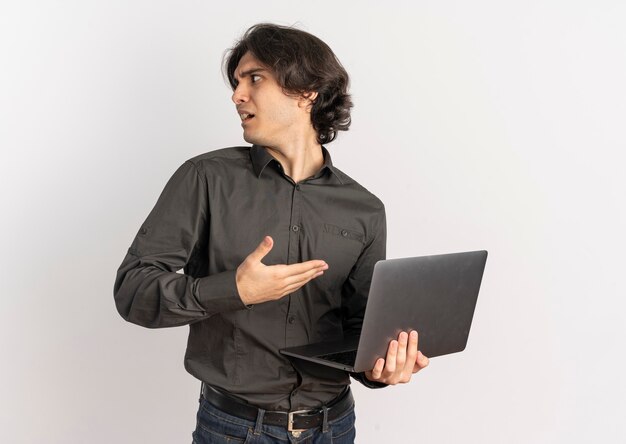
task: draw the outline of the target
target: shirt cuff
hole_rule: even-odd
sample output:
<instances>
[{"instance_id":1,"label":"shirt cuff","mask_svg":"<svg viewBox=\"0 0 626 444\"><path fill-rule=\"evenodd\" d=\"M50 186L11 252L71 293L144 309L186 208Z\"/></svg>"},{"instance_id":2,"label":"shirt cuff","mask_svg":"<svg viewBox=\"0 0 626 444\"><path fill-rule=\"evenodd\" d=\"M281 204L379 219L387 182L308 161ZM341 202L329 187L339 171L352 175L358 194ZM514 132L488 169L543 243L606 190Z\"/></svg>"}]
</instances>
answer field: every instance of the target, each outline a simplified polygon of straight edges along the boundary
<instances>
[{"instance_id":1,"label":"shirt cuff","mask_svg":"<svg viewBox=\"0 0 626 444\"><path fill-rule=\"evenodd\" d=\"M236 270L232 270L200 278L198 278L195 293L197 300L204 309L207 315L212 315L221 312L253 308L243 303L237 289L236 282Z\"/></svg>"},{"instance_id":2,"label":"shirt cuff","mask_svg":"<svg viewBox=\"0 0 626 444\"><path fill-rule=\"evenodd\" d=\"M383 383L379 382L371 381L365 376L364 372L358 373L350 372L350 376L351 376L356 380L366 387L374 389L379 388L383 388L388 386L388 384Z\"/></svg>"}]
</instances>

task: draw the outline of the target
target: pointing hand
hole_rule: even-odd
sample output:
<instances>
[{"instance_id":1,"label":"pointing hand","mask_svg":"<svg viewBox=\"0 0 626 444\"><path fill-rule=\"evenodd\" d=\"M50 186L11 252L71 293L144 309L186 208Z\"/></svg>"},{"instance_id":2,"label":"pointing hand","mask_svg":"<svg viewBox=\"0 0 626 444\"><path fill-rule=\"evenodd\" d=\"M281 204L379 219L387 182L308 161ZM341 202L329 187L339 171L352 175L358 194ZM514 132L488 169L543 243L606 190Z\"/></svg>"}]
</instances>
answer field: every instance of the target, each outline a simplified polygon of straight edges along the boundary
<instances>
[{"instance_id":1,"label":"pointing hand","mask_svg":"<svg viewBox=\"0 0 626 444\"><path fill-rule=\"evenodd\" d=\"M285 265L284 264L267 266L260 261L269 253L273 246L273 239L267 235L254 251L247 256L237 269L236 276L237 289L244 304L249 305L279 299L297 290L311 280L323 274L324 270L328 269L328 265L322 260L312 260L300 263Z\"/></svg>"}]
</instances>

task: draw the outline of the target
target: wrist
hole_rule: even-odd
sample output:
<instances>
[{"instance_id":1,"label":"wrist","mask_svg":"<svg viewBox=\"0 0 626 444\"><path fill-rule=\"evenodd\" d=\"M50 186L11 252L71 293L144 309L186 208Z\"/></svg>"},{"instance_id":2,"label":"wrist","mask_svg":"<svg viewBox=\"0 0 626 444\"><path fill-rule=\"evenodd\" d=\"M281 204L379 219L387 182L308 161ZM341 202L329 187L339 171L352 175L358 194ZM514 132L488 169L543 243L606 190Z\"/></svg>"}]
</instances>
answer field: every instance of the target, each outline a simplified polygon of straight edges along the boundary
<instances>
[{"instance_id":1,"label":"wrist","mask_svg":"<svg viewBox=\"0 0 626 444\"><path fill-rule=\"evenodd\" d=\"M249 305L249 303L248 298L244 295L243 286L241 282L240 271L239 266L236 271L235 277L236 285L237 292L241 300L245 305Z\"/></svg>"}]
</instances>

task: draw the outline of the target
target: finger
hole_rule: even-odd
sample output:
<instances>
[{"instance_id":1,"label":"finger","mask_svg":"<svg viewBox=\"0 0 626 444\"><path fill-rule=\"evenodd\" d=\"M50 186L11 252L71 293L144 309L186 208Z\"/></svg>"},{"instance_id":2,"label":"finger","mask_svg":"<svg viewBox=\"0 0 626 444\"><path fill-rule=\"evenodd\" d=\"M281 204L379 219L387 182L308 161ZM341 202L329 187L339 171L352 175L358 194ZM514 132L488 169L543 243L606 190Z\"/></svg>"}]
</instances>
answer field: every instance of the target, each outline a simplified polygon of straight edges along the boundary
<instances>
[{"instance_id":1,"label":"finger","mask_svg":"<svg viewBox=\"0 0 626 444\"><path fill-rule=\"evenodd\" d=\"M396 370L403 370L406 362L407 350L408 334L404 331L399 334L398 339L398 344L396 360Z\"/></svg>"},{"instance_id":2,"label":"finger","mask_svg":"<svg viewBox=\"0 0 626 444\"><path fill-rule=\"evenodd\" d=\"M302 282L303 284L316 277L322 274L326 270L323 268L314 268L303 273L297 275L293 275L282 279L285 285L290 285Z\"/></svg>"},{"instance_id":3,"label":"finger","mask_svg":"<svg viewBox=\"0 0 626 444\"><path fill-rule=\"evenodd\" d=\"M311 280L323 274L323 271L317 273L309 278L298 281L287 286L282 289L282 293L281 296L284 296L295 291L303 286Z\"/></svg>"},{"instance_id":4,"label":"finger","mask_svg":"<svg viewBox=\"0 0 626 444\"><path fill-rule=\"evenodd\" d=\"M247 256L247 257L256 262L260 262L271 250L273 246L273 240L271 236L265 236L264 238L254 251Z\"/></svg>"},{"instance_id":5,"label":"finger","mask_svg":"<svg viewBox=\"0 0 626 444\"><path fill-rule=\"evenodd\" d=\"M417 351L417 361L414 363L419 366L419 370L423 369L424 367L428 367L428 364L430 364L430 359L428 359L421 351Z\"/></svg>"},{"instance_id":6,"label":"finger","mask_svg":"<svg viewBox=\"0 0 626 444\"><path fill-rule=\"evenodd\" d=\"M418 343L418 333L414 330L410 332L409 337L407 349L407 356L405 365L404 369L408 374L412 373L418 356L418 351L417 347Z\"/></svg>"},{"instance_id":7,"label":"finger","mask_svg":"<svg viewBox=\"0 0 626 444\"><path fill-rule=\"evenodd\" d=\"M413 373L417 373L420 370L428 366L429 364L429 359L424 355L423 355L421 351L418 351L417 359L415 364L414 366Z\"/></svg>"},{"instance_id":8,"label":"finger","mask_svg":"<svg viewBox=\"0 0 626 444\"><path fill-rule=\"evenodd\" d=\"M377 360L373 370L371 372L373 379L377 380L381 379L381 378L385 363L385 360L381 358L377 359Z\"/></svg>"},{"instance_id":9,"label":"finger","mask_svg":"<svg viewBox=\"0 0 626 444\"><path fill-rule=\"evenodd\" d=\"M315 269L327 269L328 265L325 261L321 260L312 260L304 262L287 265L280 265L270 266L277 271L277 277L285 278L299 275L300 274L308 272Z\"/></svg>"},{"instance_id":10,"label":"finger","mask_svg":"<svg viewBox=\"0 0 626 444\"><path fill-rule=\"evenodd\" d=\"M383 371L385 375L389 376L395 372L396 366L396 361L398 346L398 340L392 340L389 345L385 361L385 367Z\"/></svg>"}]
</instances>

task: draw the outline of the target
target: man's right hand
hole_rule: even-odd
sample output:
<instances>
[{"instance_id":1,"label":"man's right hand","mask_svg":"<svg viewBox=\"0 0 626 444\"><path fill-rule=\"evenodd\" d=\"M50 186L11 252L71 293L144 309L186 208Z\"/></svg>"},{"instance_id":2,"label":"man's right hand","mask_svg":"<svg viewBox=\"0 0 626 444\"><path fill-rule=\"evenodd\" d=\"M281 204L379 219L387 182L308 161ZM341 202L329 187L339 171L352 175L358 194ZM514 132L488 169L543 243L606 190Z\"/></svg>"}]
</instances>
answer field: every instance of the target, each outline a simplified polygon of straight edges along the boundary
<instances>
[{"instance_id":1,"label":"man's right hand","mask_svg":"<svg viewBox=\"0 0 626 444\"><path fill-rule=\"evenodd\" d=\"M328 269L328 265L322 260L314 260L288 265L276 265L266 266L261 261L273 247L273 240L270 236L266 236L256 249L238 266L236 273L236 283L238 292L244 304L251 305L279 299L297 290L311 280L323 274L324 270Z\"/></svg>"}]
</instances>

